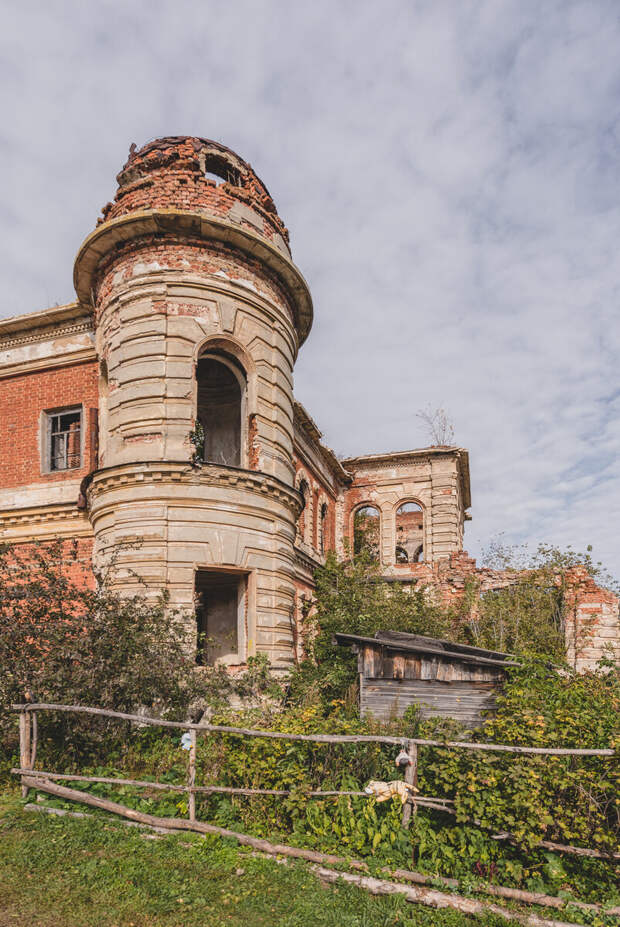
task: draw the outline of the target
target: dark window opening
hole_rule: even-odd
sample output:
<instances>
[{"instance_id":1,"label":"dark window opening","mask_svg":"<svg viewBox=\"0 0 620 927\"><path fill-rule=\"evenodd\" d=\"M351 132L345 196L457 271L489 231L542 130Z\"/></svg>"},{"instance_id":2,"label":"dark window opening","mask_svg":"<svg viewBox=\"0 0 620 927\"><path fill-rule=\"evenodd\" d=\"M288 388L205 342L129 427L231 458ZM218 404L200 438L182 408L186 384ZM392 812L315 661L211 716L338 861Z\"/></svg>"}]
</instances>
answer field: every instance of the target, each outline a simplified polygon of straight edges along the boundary
<instances>
[{"instance_id":1,"label":"dark window opening","mask_svg":"<svg viewBox=\"0 0 620 927\"><path fill-rule=\"evenodd\" d=\"M238 574L222 573L204 570L196 574L196 612L197 634L196 662L200 665L214 665L219 662L234 662L239 660L239 625L243 612L245 600L245 578Z\"/></svg>"},{"instance_id":2,"label":"dark window opening","mask_svg":"<svg viewBox=\"0 0 620 927\"><path fill-rule=\"evenodd\" d=\"M206 177L215 181L216 183L227 182L236 186L240 186L240 177L239 172L228 163L226 159L215 155L207 155L205 159L205 164L204 168Z\"/></svg>"},{"instance_id":3,"label":"dark window opening","mask_svg":"<svg viewBox=\"0 0 620 927\"><path fill-rule=\"evenodd\" d=\"M81 447L82 413L80 409L72 409L63 412L53 413L47 413L47 469L51 472L81 468Z\"/></svg>"},{"instance_id":4,"label":"dark window opening","mask_svg":"<svg viewBox=\"0 0 620 927\"><path fill-rule=\"evenodd\" d=\"M401 546L396 546L396 563L408 563L409 559L407 551Z\"/></svg>"},{"instance_id":5,"label":"dark window opening","mask_svg":"<svg viewBox=\"0 0 620 927\"><path fill-rule=\"evenodd\" d=\"M207 356L200 359L197 366L197 417L204 432L203 461L230 466L241 466L243 392L241 384L241 374L236 372L232 365L211 356Z\"/></svg>"},{"instance_id":6,"label":"dark window opening","mask_svg":"<svg viewBox=\"0 0 620 927\"><path fill-rule=\"evenodd\" d=\"M378 560L380 551L380 512L376 507L368 505L360 508L354 513L354 554L368 553L373 560Z\"/></svg>"},{"instance_id":7,"label":"dark window opening","mask_svg":"<svg viewBox=\"0 0 620 927\"><path fill-rule=\"evenodd\" d=\"M307 520L308 511L307 507L310 494L310 488L308 482L303 478L298 488L303 500L302 510L299 517L298 528L298 532L301 540L305 542L308 541Z\"/></svg>"},{"instance_id":8,"label":"dark window opening","mask_svg":"<svg viewBox=\"0 0 620 927\"><path fill-rule=\"evenodd\" d=\"M396 537L395 560L397 564L423 562L423 545L420 545L420 536L419 532L423 530L423 512L421 506L415 502L405 502L398 507L396 513Z\"/></svg>"},{"instance_id":9,"label":"dark window opening","mask_svg":"<svg viewBox=\"0 0 620 927\"><path fill-rule=\"evenodd\" d=\"M320 553L325 555L325 542L326 522L328 510L327 503L323 503L320 510L320 516L319 531L320 535L319 539Z\"/></svg>"}]
</instances>

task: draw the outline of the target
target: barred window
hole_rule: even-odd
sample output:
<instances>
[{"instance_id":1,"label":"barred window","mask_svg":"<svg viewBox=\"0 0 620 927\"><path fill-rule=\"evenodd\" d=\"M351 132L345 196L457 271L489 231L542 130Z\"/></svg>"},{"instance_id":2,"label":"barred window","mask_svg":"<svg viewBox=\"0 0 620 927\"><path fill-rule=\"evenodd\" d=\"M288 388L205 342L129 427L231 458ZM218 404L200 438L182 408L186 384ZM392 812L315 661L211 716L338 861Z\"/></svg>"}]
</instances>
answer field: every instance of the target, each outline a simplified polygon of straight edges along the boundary
<instances>
[{"instance_id":1,"label":"barred window","mask_svg":"<svg viewBox=\"0 0 620 927\"><path fill-rule=\"evenodd\" d=\"M71 408L53 412L46 413L47 425L46 458L46 469L50 472L54 472L80 468L82 460L81 446L82 426L82 408Z\"/></svg>"}]
</instances>

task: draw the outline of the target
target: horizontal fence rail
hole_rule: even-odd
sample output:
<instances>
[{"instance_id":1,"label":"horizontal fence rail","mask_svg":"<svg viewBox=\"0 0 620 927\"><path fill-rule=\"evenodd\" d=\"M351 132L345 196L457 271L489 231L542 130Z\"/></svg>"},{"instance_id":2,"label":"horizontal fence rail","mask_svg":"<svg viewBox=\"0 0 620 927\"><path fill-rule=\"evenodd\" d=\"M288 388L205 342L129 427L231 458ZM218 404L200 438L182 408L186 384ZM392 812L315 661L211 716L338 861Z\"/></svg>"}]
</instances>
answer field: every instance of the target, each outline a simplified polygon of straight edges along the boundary
<instances>
[{"instance_id":1,"label":"horizontal fence rail","mask_svg":"<svg viewBox=\"0 0 620 927\"><path fill-rule=\"evenodd\" d=\"M210 785L206 786L192 786L142 780L137 780L111 777L89 776L74 774L64 774L26 768L12 768L11 773L17 775L64 781L74 781L146 788L164 791L172 791L184 793L201 793L206 794L217 793L252 796L259 795L283 797L297 794L320 798L347 796L352 797L370 798L375 796L363 791L314 790L309 791L288 789L284 790L275 789L247 788ZM449 799L415 795L415 802L421 805L445 810L454 803Z\"/></svg>"},{"instance_id":2,"label":"horizontal fence rail","mask_svg":"<svg viewBox=\"0 0 620 927\"><path fill-rule=\"evenodd\" d=\"M257 737L322 744L383 744L407 749L409 763L404 770L404 783L411 788L403 806L402 826L407 828L419 805L454 816L457 812L453 799L417 795L418 747L496 751L511 754L547 756L618 758L619 752L610 748L577 748L533 747L459 741L443 741L402 736L301 734L200 723L171 721L140 715L87 706L50 703L13 704L12 709L19 713L20 749L20 765L10 771L21 778L22 794L25 798L30 788L98 807L134 819L155 818L85 792L54 784L53 780L108 784L188 794L188 822L176 817L157 819L158 825L170 828L181 826L201 832L219 832L223 829L196 820L196 795L218 793L243 796L275 796L304 795L310 798L336 798L342 796L370 798L374 796L366 791L282 789L247 788L212 785L196 785L196 742L198 733L217 733L241 737ZM38 737L37 711L54 711L109 718L133 723L183 731L187 733L188 765L187 784L50 772L35 769ZM560 852L602 859L620 859L620 854L541 840L539 846ZM519 846L517 839L510 831L492 835L493 840L505 840ZM472 818L470 822L487 829L486 825Z\"/></svg>"},{"instance_id":3,"label":"horizontal fence rail","mask_svg":"<svg viewBox=\"0 0 620 927\"><path fill-rule=\"evenodd\" d=\"M405 742L421 746L505 752L510 753L555 756L588 756L611 757L620 755L613 749L532 747L494 744L465 741L445 741L415 738L407 736L300 734L242 728L204 723L179 722L153 718L146 716L84 706L71 706L49 703L27 703L13 705L12 710L22 712L33 712L41 710L81 713L119 719L147 725L178 729L188 731L192 730L252 737L258 737L320 743L378 743L400 746Z\"/></svg>"}]
</instances>

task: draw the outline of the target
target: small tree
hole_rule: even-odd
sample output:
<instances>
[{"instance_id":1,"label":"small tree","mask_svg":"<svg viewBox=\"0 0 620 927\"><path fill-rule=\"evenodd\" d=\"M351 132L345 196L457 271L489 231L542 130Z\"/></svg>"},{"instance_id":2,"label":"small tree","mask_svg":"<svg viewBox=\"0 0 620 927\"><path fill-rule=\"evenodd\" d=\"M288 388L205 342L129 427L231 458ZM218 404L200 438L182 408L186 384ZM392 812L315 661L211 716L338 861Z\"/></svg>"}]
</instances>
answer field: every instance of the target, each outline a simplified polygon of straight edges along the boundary
<instances>
[{"instance_id":1,"label":"small tree","mask_svg":"<svg viewBox=\"0 0 620 927\"><path fill-rule=\"evenodd\" d=\"M417 412L417 417L423 422L428 439L433 446L451 446L454 444L455 436L453 424L448 414L445 409L440 407L434 409L430 406Z\"/></svg>"}]
</instances>

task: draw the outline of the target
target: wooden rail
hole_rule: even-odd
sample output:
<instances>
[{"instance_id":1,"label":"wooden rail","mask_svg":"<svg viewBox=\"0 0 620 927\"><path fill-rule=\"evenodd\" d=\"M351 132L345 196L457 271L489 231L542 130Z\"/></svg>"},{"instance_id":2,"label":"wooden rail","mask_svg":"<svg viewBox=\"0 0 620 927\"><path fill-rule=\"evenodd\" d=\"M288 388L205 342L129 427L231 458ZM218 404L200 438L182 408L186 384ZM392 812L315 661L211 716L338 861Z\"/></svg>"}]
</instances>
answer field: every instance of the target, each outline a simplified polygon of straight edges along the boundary
<instances>
[{"instance_id":1,"label":"wooden rail","mask_svg":"<svg viewBox=\"0 0 620 927\"><path fill-rule=\"evenodd\" d=\"M188 816L191 823L196 823L195 794L223 793L249 796L258 795L285 796L293 794L295 790L253 789L211 785L207 786L196 786L196 740L198 732L226 734L245 737L261 737L326 744L377 743L398 746L407 750L409 763L405 770L405 783L414 786L417 782L418 746L427 746L451 749L458 748L553 756L586 756L613 757L618 755L613 749L527 747L458 741L441 741L425 739L376 735L310 735L249 729L218 725L171 721L122 712L76 705L70 706L53 703L27 703L13 705L12 709L19 712L20 750L20 766L10 771L21 777L22 794L25 798L36 777L37 788L55 794L63 787L51 785L51 780L79 781L181 792L188 794ZM183 730L190 736L187 745L189 750L187 786L141 780L88 776L34 770L38 738L37 711L54 711L78 713L129 721L133 723ZM450 799L414 795L404 804L402 824L407 828L418 805L452 814L456 813ZM597 850L542 841L541 846L575 855L619 859L620 854L605 854ZM327 790L313 790L306 793L310 798L346 796L370 797L366 792ZM493 839L505 839L516 842L511 833L495 835Z\"/></svg>"},{"instance_id":2,"label":"wooden rail","mask_svg":"<svg viewBox=\"0 0 620 927\"><path fill-rule=\"evenodd\" d=\"M35 712L41 710L49 710L89 714L129 721L142 724L192 731L201 731L253 737L259 737L319 743L380 743L398 746L410 744L443 748L456 748L524 754L554 756L588 756L611 757L618 756L618 752L609 748L596 749L592 748L554 748L504 745L463 741L445 741L415 738L404 736L317 734L299 734L242 728L204 723L180 722L152 718L145 716L84 706L71 706L49 703L27 703L13 705L12 710L22 712Z\"/></svg>"}]
</instances>

